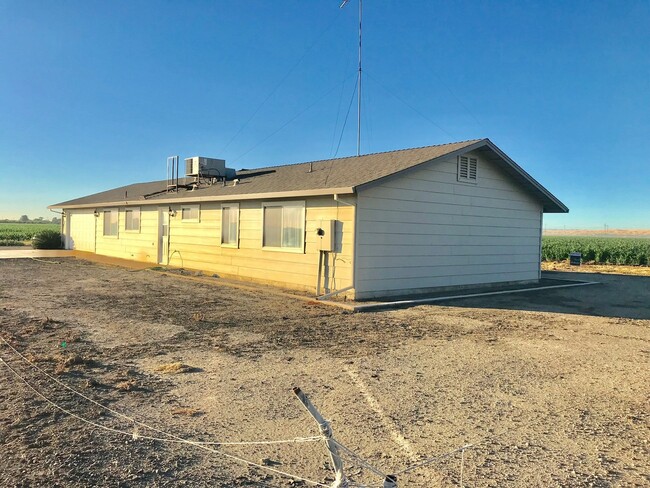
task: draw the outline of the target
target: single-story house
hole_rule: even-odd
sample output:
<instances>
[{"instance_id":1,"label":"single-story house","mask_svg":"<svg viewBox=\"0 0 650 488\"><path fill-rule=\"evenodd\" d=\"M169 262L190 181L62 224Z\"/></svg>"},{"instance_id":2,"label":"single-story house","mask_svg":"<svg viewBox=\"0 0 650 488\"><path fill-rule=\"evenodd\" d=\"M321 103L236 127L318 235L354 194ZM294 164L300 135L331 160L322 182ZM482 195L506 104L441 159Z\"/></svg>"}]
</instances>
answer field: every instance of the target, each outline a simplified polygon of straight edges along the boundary
<instances>
[{"instance_id":1,"label":"single-story house","mask_svg":"<svg viewBox=\"0 0 650 488\"><path fill-rule=\"evenodd\" d=\"M187 177L134 184L63 202L49 207L63 210L62 226L66 247L104 255L204 271L225 277L326 294L344 293L355 300L420 293L446 288L512 282L534 282L540 278L540 258L543 213L568 213L568 208L488 139L476 140L319 161L235 171L217 165L224 160L186 159ZM199 174L192 161L217 161L216 174Z\"/></svg>"}]
</instances>

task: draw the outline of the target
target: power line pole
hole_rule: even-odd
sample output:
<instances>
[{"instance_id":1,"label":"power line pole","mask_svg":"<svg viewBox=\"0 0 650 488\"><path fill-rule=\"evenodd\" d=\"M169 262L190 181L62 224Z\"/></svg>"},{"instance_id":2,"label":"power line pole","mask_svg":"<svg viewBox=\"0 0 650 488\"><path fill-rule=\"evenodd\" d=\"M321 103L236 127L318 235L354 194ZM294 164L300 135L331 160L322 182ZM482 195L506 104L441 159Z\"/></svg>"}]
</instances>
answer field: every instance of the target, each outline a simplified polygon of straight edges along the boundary
<instances>
[{"instance_id":1,"label":"power line pole","mask_svg":"<svg viewBox=\"0 0 650 488\"><path fill-rule=\"evenodd\" d=\"M358 69L358 113L357 136L357 156L360 156L361 132L361 110L362 70L362 0L359 0L359 53L358 60L359 58Z\"/></svg>"},{"instance_id":2,"label":"power line pole","mask_svg":"<svg viewBox=\"0 0 650 488\"><path fill-rule=\"evenodd\" d=\"M363 0L359 0L359 19L358 40L359 38L358 47L358 75L357 96L358 100L357 129L357 156L360 156L361 132L361 113L362 103L361 99L362 91L362 13L363 9L362 6ZM350 1L348 0L343 0L339 7L342 8Z\"/></svg>"}]
</instances>

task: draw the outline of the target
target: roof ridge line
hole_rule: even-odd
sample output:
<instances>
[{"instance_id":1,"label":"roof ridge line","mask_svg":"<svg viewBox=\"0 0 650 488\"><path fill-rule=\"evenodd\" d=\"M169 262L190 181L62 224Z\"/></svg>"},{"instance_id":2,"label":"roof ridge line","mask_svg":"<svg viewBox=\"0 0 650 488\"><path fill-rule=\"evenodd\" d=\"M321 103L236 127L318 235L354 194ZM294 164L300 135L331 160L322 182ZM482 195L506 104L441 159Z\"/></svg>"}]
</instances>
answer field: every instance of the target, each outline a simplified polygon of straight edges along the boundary
<instances>
[{"instance_id":1,"label":"roof ridge line","mask_svg":"<svg viewBox=\"0 0 650 488\"><path fill-rule=\"evenodd\" d=\"M489 140L488 138L482 138L480 139L471 139L446 143L399 149L384 151L379 151L377 152L364 154L357 156L356 155L343 157L306 161L294 163L272 165L256 168L249 168L238 170L239 171L255 171L273 168L295 166L312 163L318 163L330 161L335 161L347 159L355 159L361 157L377 155L381 154L394 153L412 150L446 146L447 145L459 144L471 142L477 142Z\"/></svg>"}]
</instances>

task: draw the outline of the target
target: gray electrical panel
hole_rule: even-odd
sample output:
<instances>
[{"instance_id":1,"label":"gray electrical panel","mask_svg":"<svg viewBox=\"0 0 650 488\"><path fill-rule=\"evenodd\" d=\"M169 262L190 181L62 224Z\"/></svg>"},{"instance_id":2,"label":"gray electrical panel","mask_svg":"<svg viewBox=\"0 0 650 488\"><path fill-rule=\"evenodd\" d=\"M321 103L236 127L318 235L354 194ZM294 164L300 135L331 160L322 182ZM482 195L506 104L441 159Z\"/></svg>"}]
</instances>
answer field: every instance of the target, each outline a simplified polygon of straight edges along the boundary
<instances>
[{"instance_id":1,"label":"gray electrical panel","mask_svg":"<svg viewBox=\"0 0 650 488\"><path fill-rule=\"evenodd\" d=\"M320 251L334 252L336 248L336 220L320 220L319 227L317 232L318 236L319 248Z\"/></svg>"}]
</instances>

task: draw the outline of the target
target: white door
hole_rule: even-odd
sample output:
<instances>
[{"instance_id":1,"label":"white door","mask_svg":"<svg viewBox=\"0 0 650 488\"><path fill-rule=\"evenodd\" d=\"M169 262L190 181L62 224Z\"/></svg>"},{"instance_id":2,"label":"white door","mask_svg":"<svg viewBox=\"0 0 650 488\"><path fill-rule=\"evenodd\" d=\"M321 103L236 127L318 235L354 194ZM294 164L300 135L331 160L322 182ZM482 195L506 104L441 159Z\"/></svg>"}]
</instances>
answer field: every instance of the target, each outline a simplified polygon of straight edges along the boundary
<instances>
[{"instance_id":1,"label":"white door","mask_svg":"<svg viewBox=\"0 0 650 488\"><path fill-rule=\"evenodd\" d=\"M90 252L95 252L95 239L96 219L93 210L77 210L73 211L68 211L67 215L68 223L67 221L66 249L71 249Z\"/></svg>"},{"instance_id":2,"label":"white door","mask_svg":"<svg viewBox=\"0 0 650 488\"><path fill-rule=\"evenodd\" d=\"M158 223L159 221L158 240L158 264L166 265L168 264L169 234L169 212L168 208L161 208L158 209L159 213Z\"/></svg>"}]
</instances>

